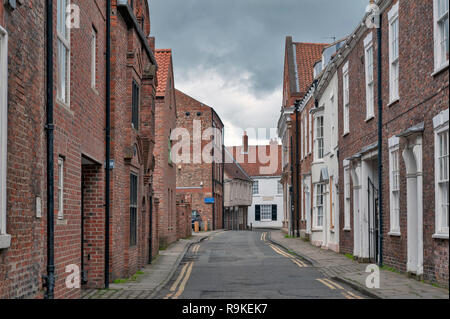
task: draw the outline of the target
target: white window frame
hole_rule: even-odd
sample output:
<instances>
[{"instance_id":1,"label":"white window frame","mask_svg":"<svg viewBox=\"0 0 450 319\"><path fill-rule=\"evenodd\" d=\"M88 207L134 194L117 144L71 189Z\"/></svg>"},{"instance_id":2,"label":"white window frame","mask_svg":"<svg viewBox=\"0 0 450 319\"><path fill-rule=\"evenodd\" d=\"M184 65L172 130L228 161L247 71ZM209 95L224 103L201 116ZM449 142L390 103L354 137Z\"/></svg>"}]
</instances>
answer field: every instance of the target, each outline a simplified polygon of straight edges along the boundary
<instances>
[{"instance_id":1,"label":"white window frame","mask_svg":"<svg viewBox=\"0 0 450 319\"><path fill-rule=\"evenodd\" d=\"M64 158L60 157L58 159L58 185L57 183L58 195L57 199L58 201L58 216L57 216L59 220L63 220L64 218L64 179L65 181L64 172Z\"/></svg>"},{"instance_id":2,"label":"white window frame","mask_svg":"<svg viewBox=\"0 0 450 319\"><path fill-rule=\"evenodd\" d=\"M300 143L301 145L299 146L300 152L300 159L303 159L304 157L304 136L303 131L300 127ZM301 118L299 121L301 125Z\"/></svg>"},{"instance_id":3,"label":"white window frame","mask_svg":"<svg viewBox=\"0 0 450 319\"><path fill-rule=\"evenodd\" d=\"M400 236L401 233L400 228L400 196L401 192L400 185L400 150L399 145L400 141L398 137L394 136L388 140L389 146L389 170L390 202L390 230L389 235L394 236Z\"/></svg>"},{"instance_id":4,"label":"white window frame","mask_svg":"<svg viewBox=\"0 0 450 319\"><path fill-rule=\"evenodd\" d=\"M439 0L434 0L433 21L434 19L434 64L435 74L449 66L449 59L443 56L443 49L448 48L448 30L449 16L449 12L448 7L446 13L440 16L438 10ZM445 20L447 20L447 43L442 43L445 32L443 34L443 30L441 26ZM443 1L447 3L448 4L448 0ZM445 24L443 29L445 30Z\"/></svg>"},{"instance_id":5,"label":"white window frame","mask_svg":"<svg viewBox=\"0 0 450 319\"><path fill-rule=\"evenodd\" d=\"M315 118L315 123L316 133L314 137L315 145L315 159L318 160L323 160L325 151L324 138L324 115L322 114L318 114ZM319 124L319 119L322 119L322 124L320 127ZM321 126L321 134L322 135L318 134L318 131ZM320 150L322 151L320 154Z\"/></svg>"},{"instance_id":6,"label":"white window frame","mask_svg":"<svg viewBox=\"0 0 450 319\"><path fill-rule=\"evenodd\" d=\"M375 100L374 93L374 48L372 38L372 32L370 32L364 40L365 64L365 70L366 92L366 121L374 117L374 102Z\"/></svg>"},{"instance_id":7,"label":"white window frame","mask_svg":"<svg viewBox=\"0 0 450 319\"><path fill-rule=\"evenodd\" d=\"M58 0L57 3L57 67L57 97L58 101L65 105L66 107L70 107L70 59L70 51L71 31L68 27L66 22L71 9L70 4L70 0ZM61 67L60 46L65 48L66 60L65 75L64 73L65 83L64 97L62 94L63 88L62 82ZM66 36L60 31L61 23L63 23L65 28ZM65 2L66 8L63 9L60 7L63 2Z\"/></svg>"},{"instance_id":8,"label":"white window frame","mask_svg":"<svg viewBox=\"0 0 450 319\"><path fill-rule=\"evenodd\" d=\"M441 184L447 183L447 202L448 200L448 181L449 169L450 169L448 160L449 144L448 146L449 130L449 111L450 110L446 109L433 118L434 131L435 137L435 234L432 236L435 238L440 238L449 239L449 228L443 225L442 216L442 199ZM441 174L440 163L440 135L446 132L447 134L447 177L445 181L440 179ZM448 225L448 219L449 217L447 212L447 223ZM448 212L448 201L447 203L447 210Z\"/></svg>"},{"instance_id":9,"label":"white window frame","mask_svg":"<svg viewBox=\"0 0 450 319\"><path fill-rule=\"evenodd\" d=\"M351 230L350 212L351 208L351 201L350 168L350 164L348 160L344 160L343 162L344 172L344 230L349 231Z\"/></svg>"},{"instance_id":10,"label":"white window frame","mask_svg":"<svg viewBox=\"0 0 450 319\"><path fill-rule=\"evenodd\" d=\"M260 205L260 221L263 222L271 222L272 220L272 205ZM270 217L268 218L263 218L265 215Z\"/></svg>"},{"instance_id":11,"label":"white window frame","mask_svg":"<svg viewBox=\"0 0 450 319\"><path fill-rule=\"evenodd\" d=\"M349 133L350 131L349 110L350 105L349 100L349 62L347 61L343 67L342 71L343 75L343 114L344 130L343 134L345 135Z\"/></svg>"},{"instance_id":12,"label":"white window frame","mask_svg":"<svg viewBox=\"0 0 450 319\"><path fill-rule=\"evenodd\" d=\"M254 180L252 186L252 194L254 195L258 195L259 193L259 182L258 180Z\"/></svg>"},{"instance_id":13,"label":"white window frame","mask_svg":"<svg viewBox=\"0 0 450 319\"><path fill-rule=\"evenodd\" d=\"M0 26L0 249L6 248L10 247L11 241L11 236L7 234L6 214L7 206L7 158L7 143L8 121L7 97L8 93L8 34L6 30Z\"/></svg>"},{"instance_id":14,"label":"white window frame","mask_svg":"<svg viewBox=\"0 0 450 319\"><path fill-rule=\"evenodd\" d=\"M92 28L91 43L91 87L95 89L96 87L96 74L97 60L96 62L97 54L97 32L95 28Z\"/></svg>"},{"instance_id":15,"label":"white window frame","mask_svg":"<svg viewBox=\"0 0 450 319\"><path fill-rule=\"evenodd\" d=\"M304 157L306 158L308 154L308 135L307 122L307 118L305 114L304 121L304 132L305 138L304 145L305 143L304 150Z\"/></svg>"},{"instance_id":16,"label":"white window frame","mask_svg":"<svg viewBox=\"0 0 450 319\"><path fill-rule=\"evenodd\" d=\"M399 2L397 2L391 9L388 13L389 29L389 91L390 103L393 103L399 99L399 13L398 15L399 7Z\"/></svg>"},{"instance_id":17,"label":"white window frame","mask_svg":"<svg viewBox=\"0 0 450 319\"><path fill-rule=\"evenodd\" d=\"M283 194L283 183L282 185L281 180L278 180L277 185L277 194L279 195Z\"/></svg>"},{"instance_id":18,"label":"white window frame","mask_svg":"<svg viewBox=\"0 0 450 319\"><path fill-rule=\"evenodd\" d=\"M309 154L311 154L312 150L312 144L313 138L312 140L313 135L312 120L312 115L313 114L309 113Z\"/></svg>"},{"instance_id":19,"label":"white window frame","mask_svg":"<svg viewBox=\"0 0 450 319\"><path fill-rule=\"evenodd\" d=\"M318 183L314 185L314 213L315 211L314 218L314 228L319 230L324 228L323 227L324 222L325 214L324 216L325 208L325 190L326 184L324 183ZM320 205L318 204L319 200L319 196L322 196L321 197L321 203ZM320 186L321 188L321 194L319 195L319 191L318 193ZM321 217L321 223L319 223L319 217Z\"/></svg>"}]
</instances>

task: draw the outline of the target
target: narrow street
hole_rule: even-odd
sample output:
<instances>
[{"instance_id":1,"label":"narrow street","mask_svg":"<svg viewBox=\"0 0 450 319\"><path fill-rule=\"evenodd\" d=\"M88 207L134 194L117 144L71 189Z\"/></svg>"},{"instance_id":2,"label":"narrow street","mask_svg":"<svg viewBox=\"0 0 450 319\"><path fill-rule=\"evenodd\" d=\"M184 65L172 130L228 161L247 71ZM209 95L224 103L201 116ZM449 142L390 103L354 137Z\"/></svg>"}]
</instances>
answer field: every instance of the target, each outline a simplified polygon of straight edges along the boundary
<instances>
[{"instance_id":1,"label":"narrow street","mask_svg":"<svg viewBox=\"0 0 450 319\"><path fill-rule=\"evenodd\" d=\"M198 244L192 245L172 278L155 298L170 299L236 299L243 298L254 299L317 298L350 299L360 299L366 297L346 286L323 277L320 273L306 262L290 254L267 240L267 231L223 231Z\"/></svg>"}]
</instances>

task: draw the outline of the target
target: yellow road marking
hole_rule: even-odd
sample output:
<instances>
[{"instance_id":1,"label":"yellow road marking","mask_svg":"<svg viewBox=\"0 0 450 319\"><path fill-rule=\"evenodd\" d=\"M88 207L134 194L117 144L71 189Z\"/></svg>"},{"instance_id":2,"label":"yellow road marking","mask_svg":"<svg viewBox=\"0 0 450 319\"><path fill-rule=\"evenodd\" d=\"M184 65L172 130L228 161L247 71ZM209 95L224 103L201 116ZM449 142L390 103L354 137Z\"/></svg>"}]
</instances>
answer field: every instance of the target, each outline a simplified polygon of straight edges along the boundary
<instances>
[{"instance_id":1,"label":"yellow road marking","mask_svg":"<svg viewBox=\"0 0 450 319\"><path fill-rule=\"evenodd\" d=\"M348 294L358 299L364 299L364 298L353 293L349 291L347 291Z\"/></svg>"},{"instance_id":2,"label":"yellow road marking","mask_svg":"<svg viewBox=\"0 0 450 319\"><path fill-rule=\"evenodd\" d=\"M350 299L355 299L353 297L349 295L344 292L341 293L345 298Z\"/></svg>"},{"instance_id":3,"label":"yellow road marking","mask_svg":"<svg viewBox=\"0 0 450 319\"><path fill-rule=\"evenodd\" d=\"M178 298L183 292L185 288L187 282L190 277L190 275L192 271L193 265L195 263L191 262L185 276L178 289L177 293L174 295L173 295L172 299L178 299Z\"/></svg>"},{"instance_id":4,"label":"yellow road marking","mask_svg":"<svg viewBox=\"0 0 450 319\"><path fill-rule=\"evenodd\" d=\"M162 299L169 299L172 294L173 293L169 293Z\"/></svg>"},{"instance_id":5,"label":"yellow road marking","mask_svg":"<svg viewBox=\"0 0 450 319\"><path fill-rule=\"evenodd\" d=\"M173 292L177 289L176 288L183 277L189 264L190 263L186 263L182 269L182 272L181 270L180 274L177 279L172 286L171 285L170 291Z\"/></svg>"},{"instance_id":6,"label":"yellow road marking","mask_svg":"<svg viewBox=\"0 0 450 319\"><path fill-rule=\"evenodd\" d=\"M315 279L320 282L331 289L331 290L335 290L336 288L328 283L322 279Z\"/></svg>"},{"instance_id":7,"label":"yellow road marking","mask_svg":"<svg viewBox=\"0 0 450 319\"><path fill-rule=\"evenodd\" d=\"M307 266L305 263L295 258L291 255L283 251L277 247L273 245L270 245L273 250L279 254L284 256L285 257L286 257L296 264L297 265L302 268Z\"/></svg>"},{"instance_id":8,"label":"yellow road marking","mask_svg":"<svg viewBox=\"0 0 450 319\"><path fill-rule=\"evenodd\" d=\"M329 283L339 289L344 290L344 288L338 284L330 280L331 279L324 278L323 280Z\"/></svg>"}]
</instances>

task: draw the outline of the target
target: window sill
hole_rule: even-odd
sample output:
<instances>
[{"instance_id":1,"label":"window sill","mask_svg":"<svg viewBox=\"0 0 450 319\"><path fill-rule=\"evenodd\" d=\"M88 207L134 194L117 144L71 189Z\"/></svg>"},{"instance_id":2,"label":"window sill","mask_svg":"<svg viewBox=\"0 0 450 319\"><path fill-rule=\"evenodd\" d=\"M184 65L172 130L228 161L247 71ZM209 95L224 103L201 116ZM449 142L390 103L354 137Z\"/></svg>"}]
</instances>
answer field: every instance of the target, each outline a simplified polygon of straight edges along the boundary
<instances>
[{"instance_id":1,"label":"window sill","mask_svg":"<svg viewBox=\"0 0 450 319\"><path fill-rule=\"evenodd\" d=\"M57 98L56 100L56 104L60 106L67 111L70 115L74 116L74 111L70 109L70 108L69 104L66 103Z\"/></svg>"},{"instance_id":2,"label":"window sill","mask_svg":"<svg viewBox=\"0 0 450 319\"><path fill-rule=\"evenodd\" d=\"M375 116L373 115L370 116L365 119L365 122L368 122L375 118Z\"/></svg>"},{"instance_id":3,"label":"window sill","mask_svg":"<svg viewBox=\"0 0 450 319\"><path fill-rule=\"evenodd\" d=\"M318 160L313 161L312 165L319 164L324 164L325 163L324 159L316 159Z\"/></svg>"},{"instance_id":4,"label":"window sill","mask_svg":"<svg viewBox=\"0 0 450 319\"><path fill-rule=\"evenodd\" d=\"M346 132L344 132L342 136L343 137L344 137L350 134L350 132L348 131Z\"/></svg>"},{"instance_id":5,"label":"window sill","mask_svg":"<svg viewBox=\"0 0 450 319\"><path fill-rule=\"evenodd\" d=\"M388 233L389 236L396 237L400 237L401 235L401 233L400 232L392 231Z\"/></svg>"},{"instance_id":6,"label":"window sill","mask_svg":"<svg viewBox=\"0 0 450 319\"><path fill-rule=\"evenodd\" d=\"M399 98L397 98L395 99L390 102L389 103L387 106L390 107L396 104L400 101Z\"/></svg>"},{"instance_id":7,"label":"window sill","mask_svg":"<svg viewBox=\"0 0 450 319\"><path fill-rule=\"evenodd\" d=\"M5 249L10 247L11 245L11 235L5 234L1 234L0 237L0 249Z\"/></svg>"},{"instance_id":8,"label":"window sill","mask_svg":"<svg viewBox=\"0 0 450 319\"><path fill-rule=\"evenodd\" d=\"M435 70L431 75L433 77L437 76L438 75L442 72L448 69L449 67L449 61L448 61L443 65L441 66L436 69Z\"/></svg>"},{"instance_id":9,"label":"window sill","mask_svg":"<svg viewBox=\"0 0 450 319\"><path fill-rule=\"evenodd\" d=\"M311 232L322 232L323 230L323 228L313 228L312 227Z\"/></svg>"},{"instance_id":10,"label":"window sill","mask_svg":"<svg viewBox=\"0 0 450 319\"><path fill-rule=\"evenodd\" d=\"M449 237L449 234L435 233L437 234L433 234L432 237L434 239L447 239L448 241Z\"/></svg>"},{"instance_id":11,"label":"window sill","mask_svg":"<svg viewBox=\"0 0 450 319\"><path fill-rule=\"evenodd\" d=\"M351 230L351 228L343 228L343 231L350 232Z\"/></svg>"}]
</instances>

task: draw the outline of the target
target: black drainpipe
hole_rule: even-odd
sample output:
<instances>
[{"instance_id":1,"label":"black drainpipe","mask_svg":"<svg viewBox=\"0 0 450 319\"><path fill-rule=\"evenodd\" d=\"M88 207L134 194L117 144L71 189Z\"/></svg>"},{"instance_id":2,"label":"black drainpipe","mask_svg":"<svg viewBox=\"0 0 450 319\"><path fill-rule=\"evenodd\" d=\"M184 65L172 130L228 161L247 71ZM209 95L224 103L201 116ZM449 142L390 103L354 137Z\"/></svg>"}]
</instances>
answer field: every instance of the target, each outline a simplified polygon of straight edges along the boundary
<instances>
[{"instance_id":1,"label":"black drainpipe","mask_svg":"<svg viewBox=\"0 0 450 319\"><path fill-rule=\"evenodd\" d=\"M47 75L46 79L47 95L46 125L47 135L47 276L45 279L45 284L47 288L45 296L46 299L54 299L55 274L54 255L54 134L53 111L54 102L53 99L53 19L53 0L46 0L46 16L47 22L46 26L47 32Z\"/></svg>"},{"instance_id":2,"label":"black drainpipe","mask_svg":"<svg viewBox=\"0 0 450 319\"><path fill-rule=\"evenodd\" d=\"M105 194L105 256L104 280L105 289L109 289L109 283L110 279L109 260L110 248L109 250L110 236L109 230L110 226L110 111L110 103L111 87L110 85L111 69L111 0L107 0L106 3L106 116L105 133L106 151Z\"/></svg>"},{"instance_id":3,"label":"black drainpipe","mask_svg":"<svg viewBox=\"0 0 450 319\"><path fill-rule=\"evenodd\" d=\"M300 199L300 182L299 178L300 172L299 146L299 131L301 131L301 124L298 120L299 106L300 103L298 99L295 102L295 109L296 131L296 164L295 162L296 167L295 172L296 170L296 186L295 190L296 194L296 229L297 227L296 233L296 237L300 237L299 227L300 211L300 204L301 206Z\"/></svg>"},{"instance_id":4,"label":"black drainpipe","mask_svg":"<svg viewBox=\"0 0 450 319\"><path fill-rule=\"evenodd\" d=\"M149 224L149 262L147 263L151 264L152 262L152 248L153 242L152 238L153 232L153 220L152 222L153 216L153 198L154 197L150 196L149 203L149 219L150 217Z\"/></svg>"},{"instance_id":5,"label":"black drainpipe","mask_svg":"<svg viewBox=\"0 0 450 319\"><path fill-rule=\"evenodd\" d=\"M294 198L293 194L294 188L294 163L293 165L294 160L293 145L293 139L291 135L290 140L290 147L291 161L290 165L291 169L291 177L290 196L290 200L291 220L291 236L295 236L294 223Z\"/></svg>"},{"instance_id":6,"label":"black drainpipe","mask_svg":"<svg viewBox=\"0 0 450 319\"><path fill-rule=\"evenodd\" d=\"M377 64L378 68L378 89L378 131L378 178L379 200L379 218L378 241L378 245L379 249L378 253L379 257L379 263L380 267L383 263L382 250L383 239L383 201L382 178L383 175L382 172L383 167L382 162L382 120L383 122L382 113L382 64L381 66L382 57L381 46L382 48L381 12L379 15L379 24L377 29L378 47L378 60Z\"/></svg>"}]
</instances>

